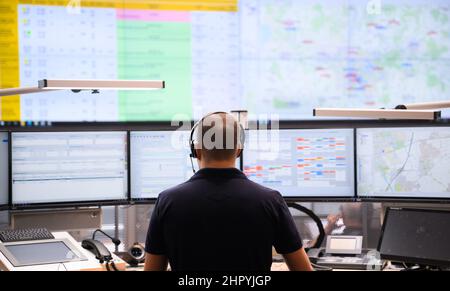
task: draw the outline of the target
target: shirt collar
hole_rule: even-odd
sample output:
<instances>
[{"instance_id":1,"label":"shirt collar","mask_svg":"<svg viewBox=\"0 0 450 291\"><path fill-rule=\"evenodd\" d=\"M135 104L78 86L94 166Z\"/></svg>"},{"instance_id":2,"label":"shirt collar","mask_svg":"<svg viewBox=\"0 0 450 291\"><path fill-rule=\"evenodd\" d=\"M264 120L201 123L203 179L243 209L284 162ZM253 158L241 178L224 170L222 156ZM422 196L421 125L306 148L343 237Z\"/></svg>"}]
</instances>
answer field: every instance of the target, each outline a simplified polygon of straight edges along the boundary
<instances>
[{"instance_id":1,"label":"shirt collar","mask_svg":"<svg viewBox=\"0 0 450 291\"><path fill-rule=\"evenodd\" d=\"M195 173L195 175L190 179L193 180L203 178L240 178L247 179L246 175L242 172L236 168L203 168Z\"/></svg>"}]
</instances>

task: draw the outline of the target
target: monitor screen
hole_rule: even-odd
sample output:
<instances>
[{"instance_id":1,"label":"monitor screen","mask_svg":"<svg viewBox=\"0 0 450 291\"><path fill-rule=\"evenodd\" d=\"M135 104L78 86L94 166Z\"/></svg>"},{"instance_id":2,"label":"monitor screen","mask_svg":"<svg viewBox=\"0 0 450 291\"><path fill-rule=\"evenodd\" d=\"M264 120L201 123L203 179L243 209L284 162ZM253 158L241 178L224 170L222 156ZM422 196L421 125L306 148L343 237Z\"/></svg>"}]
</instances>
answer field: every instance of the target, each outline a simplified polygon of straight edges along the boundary
<instances>
[{"instance_id":1,"label":"monitor screen","mask_svg":"<svg viewBox=\"0 0 450 291\"><path fill-rule=\"evenodd\" d=\"M450 229L450 212L442 211L437 211L398 209L389 209L385 218L382 235L378 249L382 259L385 259L410 263L450 266L450 235L448 230Z\"/></svg>"},{"instance_id":2,"label":"monitor screen","mask_svg":"<svg viewBox=\"0 0 450 291\"><path fill-rule=\"evenodd\" d=\"M422 128L381 128L357 129L357 151L358 195L363 198L378 197L384 198L421 199L450 199L450 127L426 127Z\"/></svg>"},{"instance_id":3,"label":"monitor screen","mask_svg":"<svg viewBox=\"0 0 450 291\"><path fill-rule=\"evenodd\" d=\"M9 169L8 164L9 166L8 151L8 132L0 132L0 207L4 207L8 204L9 196L8 198L9 186Z\"/></svg>"},{"instance_id":4,"label":"monitor screen","mask_svg":"<svg viewBox=\"0 0 450 291\"><path fill-rule=\"evenodd\" d=\"M244 172L252 180L264 186L277 190L285 197L304 197L321 198L325 197L348 198L354 197L354 146L353 137L354 131L350 129L332 129L330 130L309 130L249 131L243 156L244 160Z\"/></svg>"},{"instance_id":5,"label":"monitor screen","mask_svg":"<svg viewBox=\"0 0 450 291\"><path fill-rule=\"evenodd\" d=\"M4 247L11 255L10 259L15 267L23 266L40 265L60 263L79 261L83 259L78 255L63 241L49 241L47 242L21 244L17 244L5 245Z\"/></svg>"},{"instance_id":6,"label":"monitor screen","mask_svg":"<svg viewBox=\"0 0 450 291\"><path fill-rule=\"evenodd\" d=\"M450 16L450 2L446 0L305 0L101 0L96 1L66 0L3 0L2 4L0 44L0 87L7 88L35 86L40 79L160 79L167 81L167 89L149 92L129 91L102 91L93 99L89 91L74 95L69 91L52 92L0 99L0 112L3 120L103 121L170 120L179 113L198 120L206 112L244 108L256 115L275 113L282 119L312 118L312 109L319 107L347 107L392 108L399 104L446 100L450 94L450 39L448 35L448 20Z\"/></svg>"},{"instance_id":7,"label":"monitor screen","mask_svg":"<svg viewBox=\"0 0 450 291\"><path fill-rule=\"evenodd\" d=\"M197 160L193 159L191 164L189 143L190 131L135 131L130 133L131 191L131 198L135 200L141 200L156 199L161 192L169 188L187 181L193 174L193 167L197 172L199 169ZM240 168L239 158L236 161L236 168Z\"/></svg>"},{"instance_id":8,"label":"monitor screen","mask_svg":"<svg viewBox=\"0 0 450 291\"><path fill-rule=\"evenodd\" d=\"M131 192L131 198L137 200L156 199L161 192L169 188L187 181L193 174L190 156L190 150L188 144L190 131L145 131L139 132L130 132ZM199 170L195 158L193 161L195 170Z\"/></svg>"},{"instance_id":9,"label":"monitor screen","mask_svg":"<svg viewBox=\"0 0 450 291\"><path fill-rule=\"evenodd\" d=\"M40 132L38 133L12 133L12 204L17 205L90 202L97 201L118 201L127 200L128 179L127 150L127 132Z\"/></svg>"}]
</instances>

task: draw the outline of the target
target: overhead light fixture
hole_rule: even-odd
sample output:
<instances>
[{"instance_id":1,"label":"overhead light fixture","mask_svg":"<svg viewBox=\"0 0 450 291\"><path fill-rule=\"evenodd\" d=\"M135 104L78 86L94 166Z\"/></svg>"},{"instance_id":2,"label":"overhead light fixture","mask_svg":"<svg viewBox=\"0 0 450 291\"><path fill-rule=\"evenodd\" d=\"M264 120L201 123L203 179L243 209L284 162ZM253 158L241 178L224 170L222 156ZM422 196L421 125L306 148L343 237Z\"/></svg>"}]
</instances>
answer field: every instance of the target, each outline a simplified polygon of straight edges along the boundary
<instances>
[{"instance_id":1,"label":"overhead light fixture","mask_svg":"<svg viewBox=\"0 0 450 291\"><path fill-rule=\"evenodd\" d=\"M25 87L21 88L16 88L0 89L0 97L7 96L20 95L25 94L40 93L44 91L38 87Z\"/></svg>"},{"instance_id":2,"label":"overhead light fixture","mask_svg":"<svg viewBox=\"0 0 450 291\"><path fill-rule=\"evenodd\" d=\"M435 102L416 103L399 105L394 109L377 109L355 108L316 108L313 112L313 116L322 117L337 117L358 118L381 119L398 119L421 120L436 120L441 118L441 113L440 109L450 108L450 101L439 101Z\"/></svg>"},{"instance_id":3,"label":"overhead light fixture","mask_svg":"<svg viewBox=\"0 0 450 291\"><path fill-rule=\"evenodd\" d=\"M66 89L71 90L90 90L94 89L103 90L157 90L165 88L165 82L163 81L132 80L51 80L46 79L38 81L38 85L40 89L49 90L62 90Z\"/></svg>"},{"instance_id":4,"label":"overhead light fixture","mask_svg":"<svg viewBox=\"0 0 450 291\"><path fill-rule=\"evenodd\" d=\"M98 93L101 90L160 90L165 88L165 81L155 80L53 80L46 79L38 81L38 87L26 87L20 88L0 89L0 97L5 96L19 95L46 92L56 90L70 90L76 93L85 90L90 90L94 93Z\"/></svg>"},{"instance_id":5,"label":"overhead light fixture","mask_svg":"<svg viewBox=\"0 0 450 291\"><path fill-rule=\"evenodd\" d=\"M441 111L435 110L421 110L399 109L375 109L353 108L316 108L313 112L313 116L322 117L337 117L358 118L381 119L398 119L421 120L435 120L441 118Z\"/></svg>"},{"instance_id":6,"label":"overhead light fixture","mask_svg":"<svg viewBox=\"0 0 450 291\"><path fill-rule=\"evenodd\" d=\"M441 118L441 113L440 109L450 108L450 101L436 101L438 102L415 103L402 105L398 105L395 109L376 109L354 108L317 108L313 110L313 116L322 117L336 117L359 118L382 119L398 119L421 120L436 120Z\"/></svg>"},{"instance_id":7,"label":"overhead light fixture","mask_svg":"<svg viewBox=\"0 0 450 291\"><path fill-rule=\"evenodd\" d=\"M396 109L418 110L428 110L439 109L450 108L450 101L439 101L437 102L415 103L412 104L400 105L397 106Z\"/></svg>"}]
</instances>

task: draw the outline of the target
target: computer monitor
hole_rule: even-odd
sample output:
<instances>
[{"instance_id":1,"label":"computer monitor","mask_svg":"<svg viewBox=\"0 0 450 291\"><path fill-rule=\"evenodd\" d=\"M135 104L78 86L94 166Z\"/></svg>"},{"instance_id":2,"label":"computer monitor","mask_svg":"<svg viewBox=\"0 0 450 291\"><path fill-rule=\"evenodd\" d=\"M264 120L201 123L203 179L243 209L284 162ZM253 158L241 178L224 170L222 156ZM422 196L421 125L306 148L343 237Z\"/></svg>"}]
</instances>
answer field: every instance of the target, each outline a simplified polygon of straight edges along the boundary
<instances>
[{"instance_id":1,"label":"computer monitor","mask_svg":"<svg viewBox=\"0 0 450 291\"><path fill-rule=\"evenodd\" d=\"M7 207L9 199L9 157L8 153L9 149L8 142L8 132L0 132L0 209L4 209Z\"/></svg>"},{"instance_id":2,"label":"computer monitor","mask_svg":"<svg viewBox=\"0 0 450 291\"><path fill-rule=\"evenodd\" d=\"M355 194L354 171L354 129L317 129L309 130L297 129L295 130L259 130L250 130L247 134L247 140L243 155L244 167L245 174L252 180L264 186L277 190L286 198L338 199L353 198Z\"/></svg>"},{"instance_id":3,"label":"computer monitor","mask_svg":"<svg viewBox=\"0 0 450 291\"><path fill-rule=\"evenodd\" d=\"M12 160L12 205L19 207L29 207L38 205L81 204L88 204L93 205L123 203L128 200L128 161L127 132L21 132L11 134Z\"/></svg>"},{"instance_id":4,"label":"computer monitor","mask_svg":"<svg viewBox=\"0 0 450 291\"><path fill-rule=\"evenodd\" d=\"M436 266L450 266L450 234L448 230L450 229L450 212L446 211L411 209L393 209L391 208L387 210L384 221L378 250L382 259L407 263Z\"/></svg>"},{"instance_id":5,"label":"computer monitor","mask_svg":"<svg viewBox=\"0 0 450 291\"><path fill-rule=\"evenodd\" d=\"M440 199L450 199L450 127L421 127L419 128L377 128L357 129L357 165L358 197L365 199Z\"/></svg>"},{"instance_id":6,"label":"computer monitor","mask_svg":"<svg viewBox=\"0 0 450 291\"><path fill-rule=\"evenodd\" d=\"M193 174L192 166L190 158L190 152L188 143L189 139L190 131L132 131L130 134L130 150L131 198L136 201L155 200L161 192L169 188L187 181ZM193 160L195 170L199 170L195 159Z\"/></svg>"},{"instance_id":7,"label":"computer monitor","mask_svg":"<svg viewBox=\"0 0 450 291\"><path fill-rule=\"evenodd\" d=\"M130 163L131 185L131 199L137 202L142 202L151 201L157 199L160 193L165 190L189 180L193 175L193 166L196 171L200 170L196 159L190 159L190 150L189 145L190 131L132 131L130 134ZM236 168L240 168L240 160L236 159Z\"/></svg>"}]
</instances>

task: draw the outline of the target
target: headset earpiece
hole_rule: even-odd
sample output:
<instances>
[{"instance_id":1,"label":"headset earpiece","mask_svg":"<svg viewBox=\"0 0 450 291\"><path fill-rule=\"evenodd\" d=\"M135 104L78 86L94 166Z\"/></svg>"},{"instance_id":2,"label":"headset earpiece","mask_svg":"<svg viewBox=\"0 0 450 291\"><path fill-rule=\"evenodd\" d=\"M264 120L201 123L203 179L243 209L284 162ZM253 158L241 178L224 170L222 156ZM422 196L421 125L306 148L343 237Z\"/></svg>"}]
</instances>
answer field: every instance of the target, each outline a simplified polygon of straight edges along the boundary
<instances>
[{"instance_id":1,"label":"headset earpiece","mask_svg":"<svg viewBox=\"0 0 450 291\"><path fill-rule=\"evenodd\" d=\"M198 126L203 120L205 117L201 119L201 120L194 124L194 125L191 130L189 142L190 150L191 152L190 157L193 158L197 158L197 155L195 147L194 137L195 131Z\"/></svg>"},{"instance_id":2,"label":"headset earpiece","mask_svg":"<svg viewBox=\"0 0 450 291\"><path fill-rule=\"evenodd\" d=\"M195 145L193 141L190 141L190 152L191 150L190 157L193 158L197 158L197 154L195 149Z\"/></svg>"}]
</instances>

